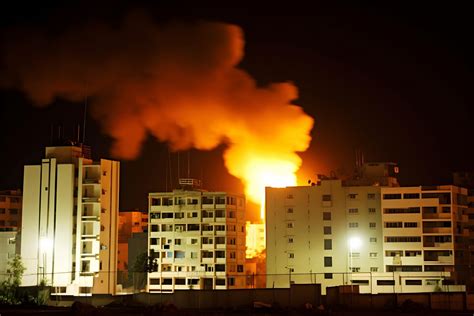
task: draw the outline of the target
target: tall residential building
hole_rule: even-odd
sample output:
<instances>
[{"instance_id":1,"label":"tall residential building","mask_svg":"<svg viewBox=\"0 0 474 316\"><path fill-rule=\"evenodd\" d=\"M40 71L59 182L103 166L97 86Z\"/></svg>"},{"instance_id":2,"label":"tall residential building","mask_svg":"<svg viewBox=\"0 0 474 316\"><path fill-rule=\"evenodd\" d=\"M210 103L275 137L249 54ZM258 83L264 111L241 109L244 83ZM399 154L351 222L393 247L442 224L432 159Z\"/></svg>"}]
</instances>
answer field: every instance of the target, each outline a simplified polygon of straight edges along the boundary
<instances>
[{"instance_id":1,"label":"tall residential building","mask_svg":"<svg viewBox=\"0 0 474 316\"><path fill-rule=\"evenodd\" d=\"M21 225L22 203L22 194L21 190L6 190L4 191L0 191L0 230L7 231L16 231Z\"/></svg>"},{"instance_id":2,"label":"tall residential building","mask_svg":"<svg viewBox=\"0 0 474 316\"><path fill-rule=\"evenodd\" d=\"M242 288L246 286L244 269L245 263L245 198L241 195L230 194L225 192L210 192L199 190L197 180L189 179L180 179L181 189L170 192L156 193L149 193L149 239L148 243L149 255L156 259L157 271L148 274L148 291L153 292L169 292L178 289L223 289Z\"/></svg>"},{"instance_id":3,"label":"tall residential building","mask_svg":"<svg viewBox=\"0 0 474 316\"><path fill-rule=\"evenodd\" d=\"M384 245L384 264L386 272L401 271L424 272L450 272L450 280L445 280L444 284L464 284L468 274L468 241L469 233L466 227L468 215L464 215L467 207L467 189L448 185L446 186L430 186L414 187L382 188L382 198Z\"/></svg>"},{"instance_id":4,"label":"tall residential building","mask_svg":"<svg viewBox=\"0 0 474 316\"><path fill-rule=\"evenodd\" d=\"M320 283L324 293L327 286L347 285L359 285L360 292L367 293L413 292L432 291L449 284L456 284L463 267L463 242L466 232L463 226L466 219L463 213L466 190L451 186L430 188L400 188L395 178L396 164L370 163L358 168L363 173L357 173L354 178L344 181L333 178L321 177L317 185L266 189L266 227L267 287L287 287L291 283ZM461 286L451 286L451 290L464 288ZM458 254L458 262L453 258Z\"/></svg>"},{"instance_id":5,"label":"tall residential building","mask_svg":"<svg viewBox=\"0 0 474 316\"><path fill-rule=\"evenodd\" d=\"M132 236L133 233L140 233L147 232L148 226L148 211L132 210L128 210L124 211L120 211L119 214L118 242L118 260L117 267L119 271L127 271L134 262L129 262L129 240Z\"/></svg>"},{"instance_id":6,"label":"tall residential building","mask_svg":"<svg viewBox=\"0 0 474 316\"><path fill-rule=\"evenodd\" d=\"M467 270L469 275L466 280L467 285L467 289L470 293L474 292L474 172L457 172L453 174L453 181L454 185L462 187L467 188L468 192L467 201L467 208L465 208L465 214L467 217L467 223L465 227L467 228L469 236L467 238L467 245L468 243L467 252Z\"/></svg>"},{"instance_id":7,"label":"tall residential building","mask_svg":"<svg viewBox=\"0 0 474 316\"><path fill-rule=\"evenodd\" d=\"M22 283L23 287L36 285L43 279L54 287L56 294L77 295L106 294L116 294L116 283L119 183L120 167L119 162L105 159L95 162L91 161L90 148L81 144L69 143L52 147L46 147L45 156L40 165L27 165L24 169L23 219L21 229L21 256L26 268Z\"/></svg>"}]
</instances>

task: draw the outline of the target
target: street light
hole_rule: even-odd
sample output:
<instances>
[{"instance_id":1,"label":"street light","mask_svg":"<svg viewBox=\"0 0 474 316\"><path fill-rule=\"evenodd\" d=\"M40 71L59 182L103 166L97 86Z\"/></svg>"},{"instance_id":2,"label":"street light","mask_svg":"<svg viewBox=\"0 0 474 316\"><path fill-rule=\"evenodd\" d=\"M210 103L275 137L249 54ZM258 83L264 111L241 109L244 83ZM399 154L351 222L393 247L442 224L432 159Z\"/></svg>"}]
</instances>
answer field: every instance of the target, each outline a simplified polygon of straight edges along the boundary
<instances>
[{"instance_id":1,"label":"street light","mask_svg":"<svg viewBox=\"0 0 474 316\"><path fill-rule=\"evenodd\" d=\"M43 267L43 281L45 281L46 260L46 254L50 252L53 248L53 240L47 237L40 237L39 244L40 252L42 253Z\"/></svg>"},{"instance_id":2,"label":"street light","mask_svg":"<svg viewBox=\"0 0 474 316\"><path fill-rule=\"evenodd\" d=\"M352 281L353 263L353 252L354 250L358 250L361 247L362 243L361 239L359 237L355 236L351 237L350 237L348 241L349 245L349 254L350 258L349 259L350 261L349 272L351 272L351 279Z\"/></svg>"}]
</instances>

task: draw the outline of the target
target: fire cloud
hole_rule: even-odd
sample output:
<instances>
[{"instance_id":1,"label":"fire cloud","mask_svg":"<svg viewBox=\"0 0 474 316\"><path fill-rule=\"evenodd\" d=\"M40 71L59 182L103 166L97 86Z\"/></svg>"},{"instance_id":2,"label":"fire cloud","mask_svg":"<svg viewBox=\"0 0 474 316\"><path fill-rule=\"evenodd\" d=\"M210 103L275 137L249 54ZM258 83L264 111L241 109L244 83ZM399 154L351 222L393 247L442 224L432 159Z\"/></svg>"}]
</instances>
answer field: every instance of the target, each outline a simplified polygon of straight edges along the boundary
<instances>
[{"instance_id":1,"label":"fire cloud","mask_svg":"<svg viewBox=\"0 0 474 316\"><path fill-rule=\"evenodd\" d=\"M297 98L297 89L292 83L279 83L260 88L251 76L237 66L243 57L244 45L242 30L234 25L207 22L180 24L157 25L144 14L135 13L124 20L120 28L98 23L91 23L53 35L35 30L9 30L4 39L0 85L5 88L17 88L25 92L37 106L47 106L57 97L83 102L85 94L92 96L91 114L101 123L103 131L114 139L112 155L125 159L133 159L139 155L142 144L148 133L160 140L168 142L173 150L195 149L210 150L222 143L228 144L223 158L229 172L244 182L248 199L261 204L265 186L296 185L295 173L301 165L301 158L295 153L307 150L314 120L290 102Z\"/></svg>"}]
</instances>

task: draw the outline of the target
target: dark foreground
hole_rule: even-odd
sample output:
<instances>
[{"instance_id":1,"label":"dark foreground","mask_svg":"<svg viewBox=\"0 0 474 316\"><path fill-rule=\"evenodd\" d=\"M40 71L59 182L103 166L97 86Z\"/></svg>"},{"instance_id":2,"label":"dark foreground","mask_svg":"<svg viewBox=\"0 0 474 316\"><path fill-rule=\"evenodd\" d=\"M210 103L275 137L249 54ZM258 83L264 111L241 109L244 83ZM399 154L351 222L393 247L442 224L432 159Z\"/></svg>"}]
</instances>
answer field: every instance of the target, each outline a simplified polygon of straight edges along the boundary
<instances>
[{"instance_id":1,"label":"dark foreground","mask_svg":"<svg viewBox=\"0 0 474 316\"><path fill-rule=\"evenodd\" d=\"M442 311L438 311L426 310L414 308L410 309L402 308L387 310L351 310L340 308L321 310L317 309L277 309L273 308L267 309L252 308L247 309L219 310L180 310L173 306L161 306L157 305L153 306L116 306L94 307L87 304L77 303L70 307L39 307L17 306L0 306L0 316L17 315L78 315L107 316L117 315L121 316L134 315L152 316L155 315L180 316L235 316L239 315L260 316L272 315L293 316L336 316L343 315L366 316L376 316L421 315L425 316L429 315L438 316L469 316L474 315L472 312Z\"/></svg>"}]
</instances>

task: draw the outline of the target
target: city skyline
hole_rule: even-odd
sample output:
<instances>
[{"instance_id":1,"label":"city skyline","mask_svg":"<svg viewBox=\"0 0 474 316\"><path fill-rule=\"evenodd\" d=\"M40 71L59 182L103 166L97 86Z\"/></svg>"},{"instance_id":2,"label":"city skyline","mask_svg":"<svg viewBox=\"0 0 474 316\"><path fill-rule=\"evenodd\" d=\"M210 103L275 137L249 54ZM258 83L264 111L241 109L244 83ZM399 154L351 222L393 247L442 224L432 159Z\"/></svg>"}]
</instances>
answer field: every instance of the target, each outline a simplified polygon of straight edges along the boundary
<instances>
[{"instance_id":1,"label":"city skyline","mask_svg":"<svg viewBox=\"0 0 474 316\"><path fill-rule=\"evenodd\" d=\"M261 86L271 82L292 81L299 89L299 98L294 102L315 119L310 149L300 155L303 159L301 178L311 177L314 181L316 173L327 173L342 166L348 171L353 164L354 149L363 150L367 161L394 161L400 165L400 183L404 185L451 184L451 172L472 169L466 142L473 135L469 128L472 75L469 71L473 63L468 60L469 50L465 37L470 31L463 14L454 9L431 8L431 12L414 9L408 13L399 8L358 9L337 11L322 8L312 16L301 17L302 9L286 12L281 8L250 12L244 9L205 8L179 9L170 5L153 6L143 3L133 6L122 3L112 10L102 6L91 12L82 5L70 7L39 9L34 7L24 10L18 6L2 13L2 35L11 28L24 27L54 28L60 25L66 30L76 24L92 20L116 23L128 12L134 9L145 9L157 22L207 20L237 24L242 28L246 39L245 54L239 67L249 72ZM22 167L42 158L44 147L50 145L51 126L62 125L71 138L76 124L82 124L84 102L73 103L63 100L56 100L46 108L33 107L27 97L17 90L3 88L0 92L2 124L6 130L0 144L7 154L2 157L3 166L8 165L8 170L2 170L1 189L22 188ZM161 191L166 187L168 152L166 145L148 137L141 155L137 160L122 161L121 209L146 208L146 193ZM244 190L238 179L227 174L221 156L226 144L211 152L191 151L191 175L202 179L206 188L213 189L218 187L240 193ZM94 157L109 157L110 138L102 133L97 121L87 116L86 144L91 145ZM181 174L186 175L187 152L181 155ZM174 170L177 179L177 154L173 154ZM84 13L73 17L72 12ZM94 96L90 96L89 102L94 103Z\"/></svg>"}]
</instances>

